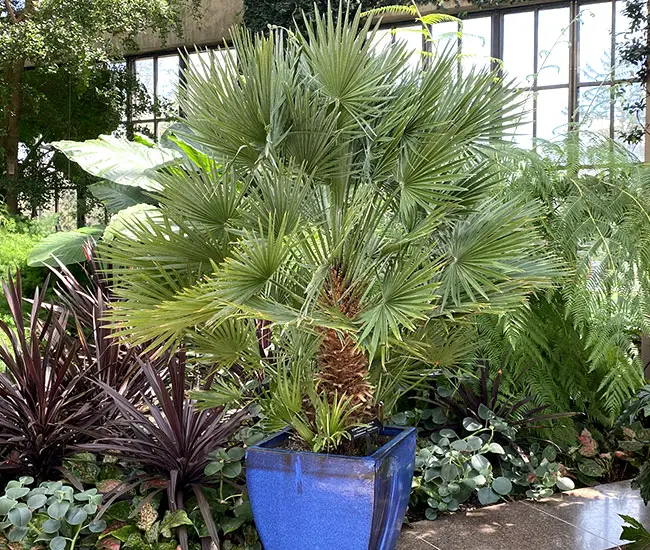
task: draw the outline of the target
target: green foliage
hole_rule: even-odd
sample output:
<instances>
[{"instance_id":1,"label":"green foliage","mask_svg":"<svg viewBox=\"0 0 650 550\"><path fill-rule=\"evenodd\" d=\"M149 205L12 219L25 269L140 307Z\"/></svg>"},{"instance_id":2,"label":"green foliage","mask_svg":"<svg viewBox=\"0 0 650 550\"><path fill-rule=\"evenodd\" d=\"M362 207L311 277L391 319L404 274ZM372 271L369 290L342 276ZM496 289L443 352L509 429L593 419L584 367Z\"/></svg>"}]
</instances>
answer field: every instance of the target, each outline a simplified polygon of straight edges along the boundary
<instances>
[{"instance_id":1,"label":"green foliage","mask_svg":"<svg viewBox=\"0 0 650 550\"><path fill-rule=\"evenodd\" d=\"M641 0L626 0L621 14L629 21L629 28L622 34L624 38L618 48L618 55L622 61L635 69L634 77L645 89L648 78L647 60L650 53L650 46L645 38L650 30L648 15L648 6ZM626 111L632 115L633 120L639 121L639 115L646 110L646 98L645 93L641 93L637 100L623 106ZM639 143L647 132L642 124L637 122L631 130L621 135L624 140L630 143Z\"/></svg>"},{"instance_id":2,"label":"green foliage","mask_svg":"<svg viewBox=\"0 0 650 550\"><path fill-rule=\"evenodd\" d=\"M588 147L579 146L576 136L570 135L561 146L548 144L545 149L546 159L524 151L514 156L508 151L503 157L503 168L512 180L506 191L507 196L537 202L543 213L539 226L551 248L564 260L569 274L556 289L540 294L525 307L508 313L500 318L482 318L478 320L479 355L503 369L506 387L515 394L524 387L542 404L550 405L553 411L584 412L592 424L610 428L620 413L644 382L638 343L641 333L647 331L649 274L647 237L650 218L647 207L649 190L647 169L635 163L622 148L608 141Z\"/></svg>"},{"instance_id":3,"label":"green foliage","mask_svg":"<svg viewBox=\"0 0 650 550\"><path fill-rule=\"evenodd\" d=\"M34 483L34 478L23 477L18 480L10 481L6 486L4 496L0 497L0 532L3 538L13 543L18 543L27 548L37 545L47 545L50 550L70 550L80 546L80 537L84 538L87 546L90 538L97 540L97 536L105 530L107 525L105 520L97 519L99 508L102 503L102 495L95 489L80 491L61 482L44 482L36 487L31 487Z\"/></svg>"},{"instance_id":4,"label":"green foliage","mask_svg":"<svg viewBox=\"0 0 650 550\"><path fill-rule=\"evenodd\" d=\"M53 152L50 142L63 139L86 139L97 136L97 132L108 133L115 132L126 117L125 108L129 94L135 103L134 116L143 109L152 108L146 97L145 91L125 65L110 63L99 63L81 76L68 67L58 67L54 72L36 67L25 73L22 85L24 100L21 121L21 138L25 153L20 160L20 179L10 183L21 199L26 202L32 211L51 205L58 196L59 202L68 188L76 188L81 197L87 195L87 188L98 180L82 171L76 164L68 162L61 153Z\"/></svg>"},{"instance_id":5,"label":"green foliage","mask_svg":"<svg viewBox=\"0 0 650 550\"><path fill-rule=\"evenodd\" d=\"M627 436L628 442L623 446L624 450L634 454L635 464L639 469L639 473L633 481L633 487L640 489L640 494L646 504L650 501L650 425L648 419L648 413L650 405L650 386L644 386L626 408L618 420L617 425Z\"/></svg>"},{"instance_id":6,"label":"green foliage","mask_svg":"<svg viewBox=\"0 0 650 550\"><path fill-rule=\"evenodd\" d=\"M0 212L0 272L3 279L10 272L14 273L20 269L23 276L23 287L26 294L32 294L35 288L43 283L46 275L46 270L39 268L31 268L27 267L28 258L34 248L53 231L56 219L52 217L39 220L28 220L7 215L5 207ZM4 315L9 313L3 296L0 300L0 312Z\"/></svg>"},{"instance_id":7,"label":"green foliage","mask_svg":"<svg viewBox=\"0 0 650 550\"><path fill-rule=\"evenodd\" d=\"M54 233L42 239L33 248L29 255L28 264L31 267L47 266L54 267L58 267L59 263L67 265L84 262L87 258L84 252L84 247L93 243L93 239L97 238L103 234L103 229L99 227L84 227L70 232L60 232Z\"/></svg>"},{"instance_id":8,"label":"green foliage","mask_svg":"<svg viewBox=\"0 0 650 550\"><path fill-rule=\"evenodd\" d=\"M647 550L650 546L650 532L636 519L630 516L620 514L620 516L625 522L620 539L626 543L631 540L632 544L625 544L625 548L632 550Z\"/></svg>"},{"instance_id":9,"label":"green foliage","mask_svg":"<svg viewBox=\"0 0 650 550\"><path fill-rule=\"evenodd\" d=\"M178 0L151 2L144 0L122 0L118 2L95 2L85 5L74 1L38 0L34 2L21 2L12 0L0 14L0 65L5 66L20 58L28 59L37 66L55 69L58 64L64 62L82 72L92 67L95 62L105 60L115 51L117 44L133 50L134 40L139 33L153 29L165 36L171 31L182 33L180 18L184 6L197 6L199 2ZM110 41L107 37L114 37L116 41Z\"/></svg>"},{"instance_id":10,"label":"green foliage","mask_svg":"<svg viewBox=\"0 0 650 550\"><path fill-rule=\"evenodd\" d=\"M524 494L529 498L542 498L553 494L554 490L569 490L574 488L574 483L567 475L567 470L556 461L557 451L552 445L541 450L536 443L523 452L516 429L486 410L486 427L472 417L463 418L461 430L464 436L459 436L457 431L446 428L433 432L429 438L433 443L420 448L417 455L412 505L417 509L423 508L426 519L435 519L440 512L457 512L461 504L471 501L484 505L494 504L514 493Z\"/></svg>"},{"instance_id":11,"label":"green foliage","mask_svg":"<svg viewBox=\"0 0 650 550\"><path fill-rule=\"evenodd\" d=\"M254 32L268 32L269 26L293 29L295 21L302 25L304 13L306 18L313 18L316 10L322 13L326 12L332 7L338 4L329 0L319 0L315 1L305 0L292 1L254 0L244 0L244 24ZM411 5L410 0L405 0L401 2L393 0L371 0L363 1L355 0L349 3L352 9L360 6L365 10L382 7L389 8L398 4Z\"/></svg>"}]
</instances>

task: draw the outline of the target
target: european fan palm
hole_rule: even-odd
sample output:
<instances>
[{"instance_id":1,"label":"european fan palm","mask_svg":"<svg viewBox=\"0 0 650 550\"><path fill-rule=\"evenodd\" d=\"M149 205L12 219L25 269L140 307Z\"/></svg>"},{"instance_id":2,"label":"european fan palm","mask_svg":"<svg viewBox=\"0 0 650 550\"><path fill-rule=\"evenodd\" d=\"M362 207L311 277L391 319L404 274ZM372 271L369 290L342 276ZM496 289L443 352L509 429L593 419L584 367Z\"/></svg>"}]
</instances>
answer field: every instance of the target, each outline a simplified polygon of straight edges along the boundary
<instances>
[{"instance_id":1,"label":"european fan palm","mask_svg":"<svg viewBox=\"0 0 650 550\"><path fill-rule=\"evenodd\" d=\"M134 341L170 345L183 341L227 368L264 367L271 387L270 423L291 423L314 447L330 450L346 436L345 427L372 418L380 401L390 408L399 391L416 384L438 361L425 351L445 322L480 311L498 313L525 302L533 290L550 284L556 269L532 223L538 212L530 204L493 197L502 179L493 158L493 148L516 123L519 101L516 89L488 69L459 72L459 60L452 51L427 60L427 71L412 70L404 44L381 52L373 44L374 26L359 15L318 16L304 33L275 30L265 37L234 33L235 51L189 75L181 99L185 127L172 138L182 157L147 174L157 182L159 207L121 220L123 229L103 245L103 255L112 265L119 302L114 306L113 323ZM219 400L207 393L204 398L212 404Z\"/></svg>"}]
</instances>

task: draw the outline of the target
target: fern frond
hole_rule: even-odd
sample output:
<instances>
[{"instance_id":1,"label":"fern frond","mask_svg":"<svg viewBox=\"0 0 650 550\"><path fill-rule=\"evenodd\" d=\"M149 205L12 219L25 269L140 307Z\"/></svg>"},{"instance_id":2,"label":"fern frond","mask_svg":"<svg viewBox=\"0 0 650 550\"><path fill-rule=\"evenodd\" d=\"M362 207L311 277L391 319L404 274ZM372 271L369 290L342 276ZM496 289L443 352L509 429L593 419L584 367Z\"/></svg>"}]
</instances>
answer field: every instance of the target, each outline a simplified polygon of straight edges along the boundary
<instances>
[{"instance_id":1,"label":"fern frond","mask_svg":"<svg viewBox=\"0 0 650 550\"><path fill-rule=\"evenodd\" d=\"M361 17L365 18L370 17L372 18L377 17L382 17L388 15L406 15L416 18L419 14L419 9L413 4L411 5L393 5L380 7L365 11L361 13Z\"/></svg>"}]
</instances>

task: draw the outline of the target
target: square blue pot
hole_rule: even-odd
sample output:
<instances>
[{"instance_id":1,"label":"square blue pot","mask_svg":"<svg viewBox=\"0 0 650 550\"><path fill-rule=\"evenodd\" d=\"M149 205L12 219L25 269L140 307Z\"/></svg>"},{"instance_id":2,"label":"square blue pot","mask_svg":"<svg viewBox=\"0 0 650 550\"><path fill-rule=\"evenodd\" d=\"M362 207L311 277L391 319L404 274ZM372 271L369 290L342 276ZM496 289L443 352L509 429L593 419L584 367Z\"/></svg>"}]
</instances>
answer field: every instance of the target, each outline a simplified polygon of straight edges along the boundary
<instances>
[{"instance_id":1,"label":"square blue pot","mask_svg":"<svg viewBox=\"0 0 650 550\"><path fill-rule=\"evenodd\" d=\"M247 485L256 525L265 550L391 550L395 548L408 503L415 461L416 433L414 428L385 427L382 434L393 438L369 457L353 457L292 451L276 447L289 437L289 431L285 430L254 446L248 448L246 456Z\"/></svg>"}]
</instances>

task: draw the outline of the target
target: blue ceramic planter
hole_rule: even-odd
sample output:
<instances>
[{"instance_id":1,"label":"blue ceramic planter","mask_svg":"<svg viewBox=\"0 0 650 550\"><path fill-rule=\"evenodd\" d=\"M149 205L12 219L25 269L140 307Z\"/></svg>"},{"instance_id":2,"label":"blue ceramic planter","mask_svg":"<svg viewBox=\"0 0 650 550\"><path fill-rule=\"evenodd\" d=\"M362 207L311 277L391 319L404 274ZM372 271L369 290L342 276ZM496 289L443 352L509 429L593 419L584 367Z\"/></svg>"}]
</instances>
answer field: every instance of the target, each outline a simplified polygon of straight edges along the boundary
<instances>
[{"instance_id":1,"label":"blue ceramic planter","mask_svg":"<svg viewBox=\"0 0 650 550\"><path fill-rule=\"evenodd\" d=\"M247 485L255 522L265 550L393 550L397 541L409 499L415 459L416 435L414 428L386 427L382 433L393 438L372 455L365 457L352 457L290 451L276 447L289 436L288 431L282 432L246 450Z\"/></svg>"}]
</instances>

